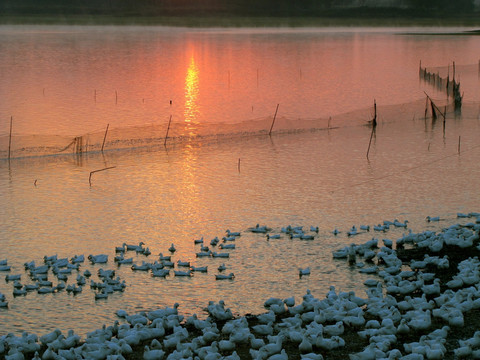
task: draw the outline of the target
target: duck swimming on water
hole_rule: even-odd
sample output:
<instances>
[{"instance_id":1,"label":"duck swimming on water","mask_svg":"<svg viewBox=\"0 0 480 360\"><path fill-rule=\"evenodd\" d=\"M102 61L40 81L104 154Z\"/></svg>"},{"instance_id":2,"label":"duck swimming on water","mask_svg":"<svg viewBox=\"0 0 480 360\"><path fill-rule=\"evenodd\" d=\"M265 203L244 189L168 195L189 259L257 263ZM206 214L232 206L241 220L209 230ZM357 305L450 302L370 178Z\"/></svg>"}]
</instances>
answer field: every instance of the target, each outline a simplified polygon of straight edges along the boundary
<instances>
[{"instance_id":1,"label":"duck swimming on water","mask_svg":"<svg viewBox=\"0 0 480 360\"><path fill-rule=\"evenodd\" d=\"M300 277L308 275L310 275L310 267L309 267L302 269L301 267L299 270L299 275Z\"/></svg>"},{"instance_id":2,"label":"duck swimming on water","mask_svg":"<svg viewBox=\"0 0 480 360\"><path fill-rule=\"evenodd\" d=\"M216 274L215 277L216 275L216 280L231 280L235 277L234 273L231 273L227 275L221 274Z\"/></svg>"}]
</instances>

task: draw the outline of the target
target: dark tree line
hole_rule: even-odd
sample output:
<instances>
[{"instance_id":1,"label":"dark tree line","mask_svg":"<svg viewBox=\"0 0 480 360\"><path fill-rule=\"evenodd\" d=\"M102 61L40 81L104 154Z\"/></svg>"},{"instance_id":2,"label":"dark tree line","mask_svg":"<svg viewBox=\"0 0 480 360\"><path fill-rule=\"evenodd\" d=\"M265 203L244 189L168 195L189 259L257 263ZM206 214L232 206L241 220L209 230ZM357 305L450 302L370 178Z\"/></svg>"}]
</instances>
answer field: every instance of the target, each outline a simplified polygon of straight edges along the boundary
<instances>
[{"instance_id":1,"label":"dark tree line","mask_svg":"<svg viewBox=\"0 0 480 360\"><path fill-rule=\"evenodd\" d=\"M409 0L408 2L410 6L414 9L428 13L430 11L435 11L445 13L468 13L474 11L474 4L473 0Z\"/></svg>"},{"instance_id":2,"label":"dark tree line","mask_svg":"<svg viewBox=\"0 0 480 360\"><path fill-rule=\"evenodd\" d=\"M53 15L60 14L87 15L145 16L194 15L229 15L252 16L331 16L372 15L393 14L412 16L417 15L422 16L449 15L469 13L474 9L473 0L407 0L408 8L381 8L375 7L347 8L338 6L348 4L349 0L192 0L0 0L0 15L23 15L44 14Z\"/></svg>"}]
</instances>

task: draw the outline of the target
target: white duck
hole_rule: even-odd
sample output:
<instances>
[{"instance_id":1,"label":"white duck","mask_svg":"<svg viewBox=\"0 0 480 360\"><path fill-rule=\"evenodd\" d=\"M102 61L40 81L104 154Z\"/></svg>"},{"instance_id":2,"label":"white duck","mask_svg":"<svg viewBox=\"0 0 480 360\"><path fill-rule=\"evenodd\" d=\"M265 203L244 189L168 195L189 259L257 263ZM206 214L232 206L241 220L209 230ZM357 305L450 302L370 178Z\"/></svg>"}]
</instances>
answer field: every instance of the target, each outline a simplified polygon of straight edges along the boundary
<instances>
[{"instance_id":1,"label":"white duck","mask_svg":"<svg viewBox=\"0 0 480 360\"><path fill-rule=\"evenodd\" d=\"M269 335L273 335L273 322L271 322L267 324L261 324L253 326L252 327L253 332L259 335L264 336Z\"/></svg>"},{"instance_id":2,"label":"white duck","mask_svg":"<svg viewBox=\"0 0 480 360\"><path fill-rule=\"evenodd\" d=\"M224 263L220 265L219 264L218 271L222 271L226 270L226 267Z\"/></svg>"},{"instance_id":3,"label":"white duck","mask_svg":"<svg viewBox=\"0 0 480 360\"><path fill-rule=\"evenodd\" d=\"M310 275L310 267L306 267L308 268L299 268L299 275L300 277L308 275Z\"/></svg>"},{"instance_id":4,"label":"white duck","mask_svg":"<svg viewBox=\"0 0 480 360\"><path fill-rule=\"evenodd\" d=\"M144 349L143 358L143 359L148 360L158 360L163 359L163 358L165 355L165 351L164 351L160 349L150 349L148 345L145 345Z\"/></svg>"},{"instance_id":5,"label":"white duck","mask_svg":"<svg viewBox=\"0 0 480 360\"><path fill-rule=\"evenodd\" d=\"M186 271L176 271L175 269L174 274L175 276L186 277L190 277L192 275L192 271L190 269Z\"/></svg>"},{"instance_id":6,"label":"white duck","mask_svg":"<svg viewBox=\"0 0 480 360\"><path fill-rule=\"evenodd\" d=\"M216 276L215 274L216 280L230 280L234 279L235 276L234 273L231 273L227 275L221 274L216 274Z\"/></svg>"}]
</instances>

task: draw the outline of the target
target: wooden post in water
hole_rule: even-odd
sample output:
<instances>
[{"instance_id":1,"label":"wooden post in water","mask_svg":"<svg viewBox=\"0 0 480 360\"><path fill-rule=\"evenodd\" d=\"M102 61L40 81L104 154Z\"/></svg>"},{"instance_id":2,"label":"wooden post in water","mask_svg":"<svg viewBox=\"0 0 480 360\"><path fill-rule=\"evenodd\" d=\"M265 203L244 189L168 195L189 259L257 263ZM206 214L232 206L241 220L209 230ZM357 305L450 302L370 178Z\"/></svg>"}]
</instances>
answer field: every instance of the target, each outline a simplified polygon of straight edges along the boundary
<instances>
[{"instance_id":1,"label":"wooden post in water","mask_svg":"<svg viewBox=\"0 0 480 360\"><path fill-rule=\"evenodd\" d=\"M459 136L458 145L458 154L460 154L461 142L461 136Z\"/></svg>"},{"instance_id":2,"label":"wooden post in water","mask_svg":"<svg viewBox=\"0 0 480 360\"><path fill-rule=\"evenodd\" d=\"M172 118L172 115L170 115L169 121L167 129L165 138L164 143L165 148L166 146L166 144L168 136L170 126Z\"/></svg>"},{"instance_id":3,"label":"wooden post in water","mask_svg":"<svg viewBox=\"0 0 480 360\"><path fill-rule=\"evenodd\" d=\"M371 120L372 130L369 142L369 145L367 150L367 154L366 155L368 161L369 159L369 153L373 136L376 130L377 122L377 114L376 101L374 98L374 118Z\"/></svg>"},{"instance_id":4,"label":"wooden post in water","mask_svg":"<svg viewBox=\"0 0 480 360\"><path fill-rule=\"evenodd\" d=\"M426 120L427 117L428 107L428 104L429 98L427 94L426 101L425 110L425 112L424 116Z\"/></svg>"},{"instance_id":5,"label":"wooden post in water","mask_svg":"<svg viewBox=\"0 0 480 360\"><path fill-rule=\"evenodd\" d=\"M376 128L374 127L372 127L371 136L370 135L369 145L367 150L367 154L366 155L368 161L369 159L369 153L370 149L373 136Z\"/></svg>"},{"instance_id":6,"label":"wooden post in water","mask_svg":"<svg viewBox=\"0 0 480 360\"><path fill-rule=\"evenodd\" d=\"M104 136L103 143L102 142L101 152L103 153L105 143L109 127L109 123L108 122Z\"/></svg>"},{"instance_id":7,"label":"wooden post in water","mask_svg":"<svg viewBox=\"0 0 480 360\"><path fill-rule=\"evenodd\" d=\"M8 158L10 161L11 150L11 146L12 130L13 120L13 116L11 116L10 124L9 139L8 154Z\"/></svg>"},{"instance_id":8,"label":"wooden post in water","mask_svg":"<svg viewBox=\"0 0 480 360\"><path fill-rule=\"evenodd\" d=\"M444 107L443 120L443 134L445 138L446 122L446 116L447 106Z\"/></svg>"},{"instance_id":9,"label":"wooden post in water","mask_svg":"<svg viewBox=\"0 0 480 360\"><path fill-rule=\"evenodd\" d=\"M238 167L237 165L238 169L238 172L240 172L240 164L241 160L239 157L238 162Z\"/></svg>"},{"instance_id":10,"label":"wooden post in water","mask_svg":"<svg viewBox=\"0 0 480 360\"><path fill-rule=\"evenodd\" d=\"M276 109L273 119L269 133L269 136L271 136L271 134L275 121L279 106L279 105L278 103Z\"/></svg>"},{"instance_id":11,"label":"wooden post in water","mask_svg":"<svg viewBox=\"0 0 480 360\"><path fill-rule=\"evenodd\" d=\"M437 107L427 93L424 91L427 97L427 100L429 100L431 105L432 113L432 118L434 121L437 117L436 112L438 112L444 119L445 121L446 116L446 112L444 113ZM426 112L425 113L426 115Z\"/></svg>"},{"instance_id":12,"label":"wooden post in water","mask_svg":"<svg viewBox=\"0 0 480 360\"><path fill-rule=\"evenodd\" d=\"M75 148L74 150L76 154L81 154L83 150L83 136L79 136L75 138Z\"/></svg>"},{"instance_id":13,"label":"wooden post in water","mask_svg":"<svg viewBox=\"0 0 480 360\"><path fill-rule=\"evenodd\" d=\"M96 104L97 96L96 89L94 89L94 101Z\"/></svg>"},{"instance_id":14,"label":"wooden post in water","mask_svg":"<svg viewBox=\"0 0 480 360\"><path fill-rule=\"evenodd\" d=\"M455 66L455 61L453 61L453 81L455 84L455 75L456 71Z\"/></svg>"},{"instance_id":15,"label":"wooden post in water","mask_svg":"<svg viewBox=\"0 0 480 360\"><path fill-rule=\"evenodd\" d=\"M432 120L436 120L437 118L436 112L435 109L435 103L434 105L433 101L430 100L432 115Z\"/></svg>"},{"instance_id":16,"label":"wooden post in water","mask_svg":"<svg viewBox=\"0 0 480 360\"><path fill-rule=\"evenodd\" d=\"M445 139L446 125L446 120L444 116L443 125L443 136Z\"/></svg>"}]
</instances>

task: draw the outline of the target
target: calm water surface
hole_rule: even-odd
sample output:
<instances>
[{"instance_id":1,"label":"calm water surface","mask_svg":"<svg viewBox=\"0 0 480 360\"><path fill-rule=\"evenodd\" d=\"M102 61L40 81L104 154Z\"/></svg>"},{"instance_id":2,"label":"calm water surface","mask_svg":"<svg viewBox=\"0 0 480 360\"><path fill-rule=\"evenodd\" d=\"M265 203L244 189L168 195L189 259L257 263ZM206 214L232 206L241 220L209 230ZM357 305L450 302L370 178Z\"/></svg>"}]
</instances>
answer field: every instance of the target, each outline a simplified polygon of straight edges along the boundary
<instances>
[{"instance_id":1,"label":"calm water surface","mask_svg":"<svg viewBox=\"0 0 480 360\"><path fill-rule=\"evenodd\" d=\"M33 259L40 265L44 255L109 254L109 262L103 266L84 263L80 270L114 269L127 284L126 292L112 294L108 299L96 302L89 286L75 297L64 292L42 296L34 292L14 299L11 284L0 280L0 291L8 297L9 309L0 309L1 333L28 331L43 334L57 327L65 331L71 328L82 334L114 321L117 308L132 313L180 303L180 311L187 315L201 312L210 300L223 300L236 314L259 313L266 298L294 296L299 300L308 288L319 298L332 286L364 296L363 282L367 277L332 257L331 250L375 237L396 240L405 230L394 229L384 234L363 233L352 240L345 235L352 225L377 224L386 219L409 220L411 230L437 229L456 221L456 212L479 211L480 172L478 139L480 128L478 97L478 66L458 68L466 98L462 115L448 114L444 133L442 122L424 118L424 89L443 102L446 96L418 80L419 59L428 66L445 66L454 59L458 64L477 64L478 37L397 35L393 30L197 30L115 27L2 27L1 45L0 130L8 133L10 116L14 115L15 135L77 136L111 124L114 129L136 125L146 134L145 123L166 123L171 113L177 131L194 132L207 123L213 133L225 123L235 124L229 129L244 129L248 121L264 119L268 129L276 104L280 104L279 119L290 131L237 137L230 140L191 138L166 146L137 148L99 152L18 158L0 161L0 259L7 258L14 274L22 274L22 283L30 283L22 264ZM115 246L142 241L153 251L149 258L131 253L136 263L155 260L174 243L177 249L172 259L190 261L197 266L208 266L208 274L197 273L192 278L152 278L149 273L132 271L129 266L116 267L113 260ZM224 236L226 229L242 232L229 259L195 258L200 247L192 241L203 236L205 241ZM270 226L274 235L287 225L319 226L319 232L311 242L283 237L267 242L265 236L246 231L257 224ZM301 120L332 117L333 129L293 131ZM371 129L363 125L369 118L374 97L379 105L379 123L367 161L366 155ZM216 281L214 275L222 262L236 275L234 281ZM338 127L341 114L350 111L355 121ZM444 221L433 226L424 222L427 215L443 217ZM312 267L311 276L298 278L298 267ZM111 166L116 168L93 174L90 187L89 172ZM336 227L343 232L337 237L330 232ZM66 283L75 283L75 271Z\"/></svg>"},{"instance_id":2,"label":"calm water surface","mask_svg":"<svg viewBox=\"0 0 480 360\"><path fill-rule=\"evenodd\" d=\"M112 127L167 123L171 114L173 123L233 123L271 116L280 103L279 115L292 119L326 117L371 106L375 98L379 105L399 104L423 98L423 90L418 81L419 62L428 67L446 66L450 64L478 64L479 36L435 36L404 34L406 29L279 29L205 30L146 27L24 27L0 26L0 95L2 100L0 110L0 133L8 133L10 116L14 117L14 134L79 135L105 128L108 122ZM468 98L479 100L478 81L460 77ZM409 33L426 29L407 29Z\"/></svg>"}]
</instances>

